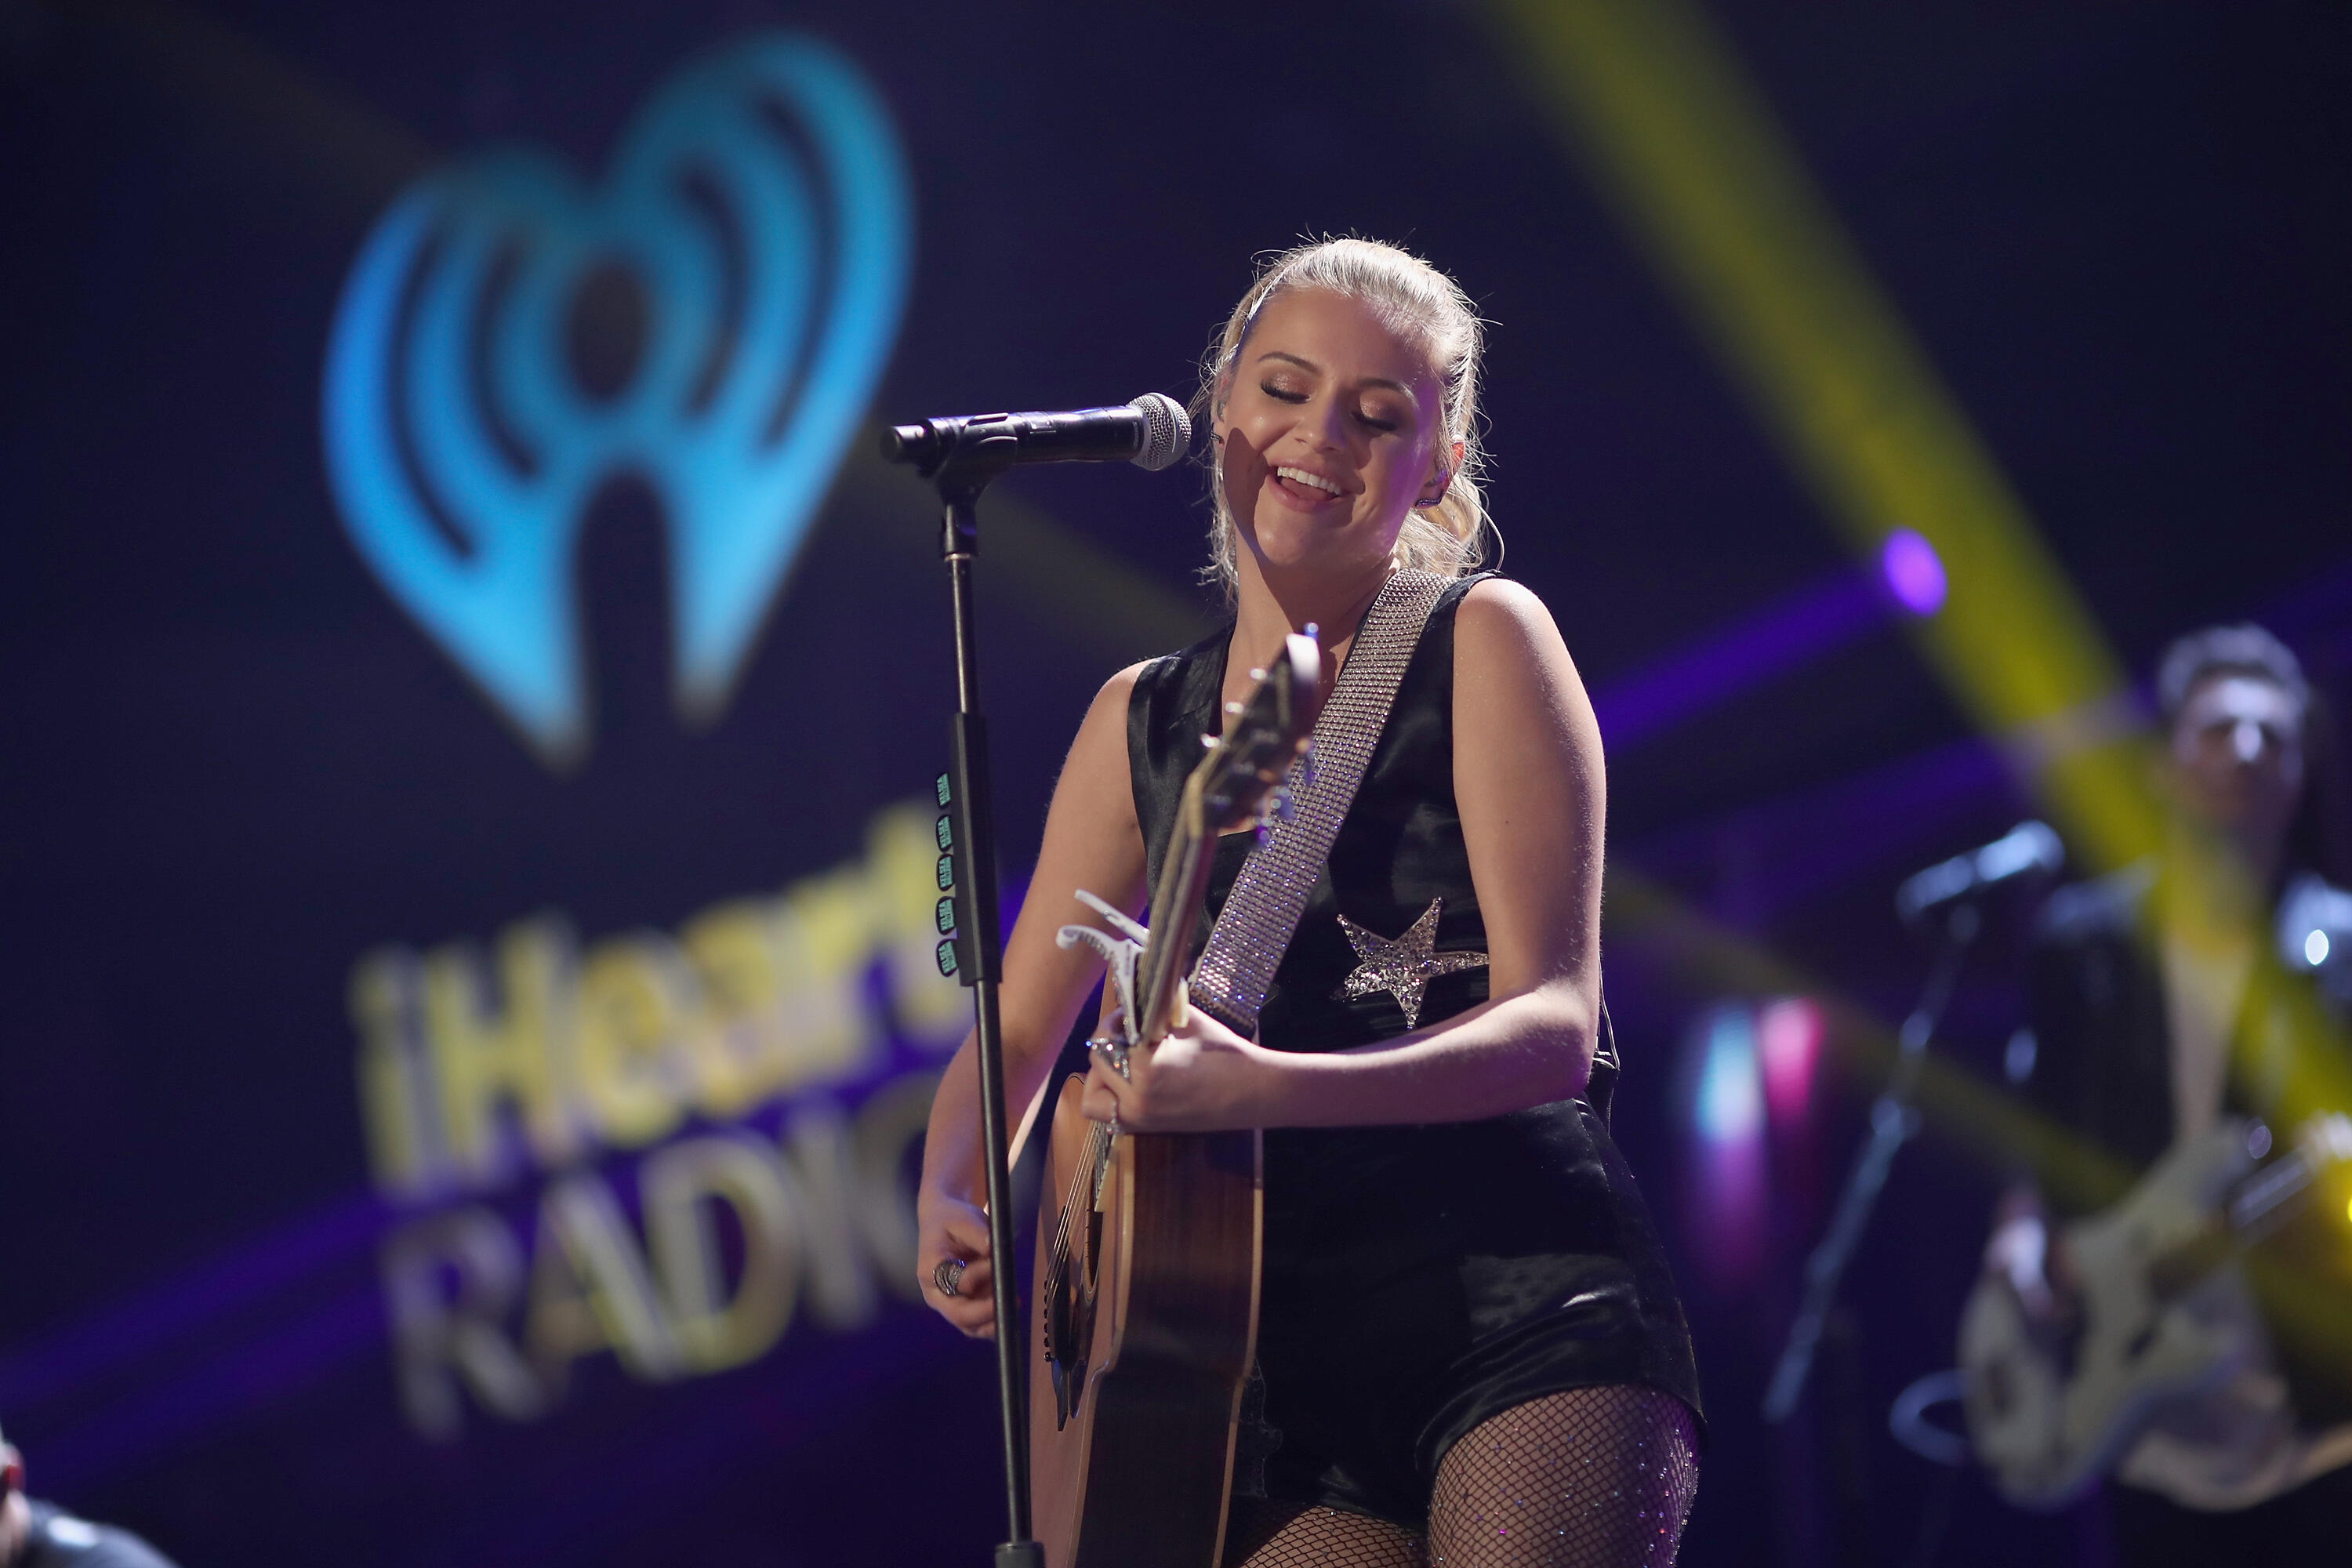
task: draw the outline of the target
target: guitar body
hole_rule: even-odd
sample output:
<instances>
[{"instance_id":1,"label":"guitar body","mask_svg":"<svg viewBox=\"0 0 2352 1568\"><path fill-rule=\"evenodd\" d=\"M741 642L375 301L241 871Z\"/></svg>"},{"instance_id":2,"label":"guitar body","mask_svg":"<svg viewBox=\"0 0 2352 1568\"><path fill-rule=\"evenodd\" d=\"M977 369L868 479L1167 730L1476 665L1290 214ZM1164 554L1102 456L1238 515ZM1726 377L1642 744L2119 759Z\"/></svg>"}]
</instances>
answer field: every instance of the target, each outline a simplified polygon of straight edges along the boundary
<instances>
[{"instance_id":1,"label":"guitar body","mask_svg":"<svg viewBox=\"0 0 2352 1568\"><path fill-rule=\"evenodd\" d=\"M2079 1331L2063 1335L2033 1324L2006 1281L1986 1277L1973 1289L1961 1323L1958 1358L1966 1377L1965 1407L1972 1442L2003 1496L2023 1507L2047 1510L2064 1506L2085 1495L2166 1403L2211 1387L2243 1365L2254 1348L2224 1300L2231 1281L2212 1279L2224 1195L2252 1169L2245 1121L2229 1121L2170 1151L2119 1205L2065 1227L2081 1294Z\"/></svg>"},{"instance_id":2,"label":"guitar body","mask_svg":"<svg viewBox=\"0 0 2352 1568\"><path fill-rule=\"evenodd\" d=\"M1041 1205L1032 1313L1029 1400L1034 1527L1048 1568L1215 1568L1223 1547L1239 1401L1252 1360L1259 1283L1263 1134L1254 1131L1198 1134L1122 1134L1111 1140L1078 1111L1085 1079L1073 1076L1063 1085L1053 1120Z\"/></svg>"}]
</instances>

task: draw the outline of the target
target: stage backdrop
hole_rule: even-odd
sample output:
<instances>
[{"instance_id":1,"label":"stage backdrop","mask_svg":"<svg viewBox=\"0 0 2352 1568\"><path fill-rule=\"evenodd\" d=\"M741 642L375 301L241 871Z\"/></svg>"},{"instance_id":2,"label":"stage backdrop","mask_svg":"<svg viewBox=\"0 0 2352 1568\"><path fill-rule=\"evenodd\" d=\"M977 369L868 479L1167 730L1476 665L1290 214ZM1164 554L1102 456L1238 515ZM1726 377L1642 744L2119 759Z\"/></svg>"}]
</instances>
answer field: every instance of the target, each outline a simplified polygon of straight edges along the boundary
<instances>
[{"instance_id":1,"label":"stage backdrop","mask_svg":"<svg viewBox=\"0 0 2352 1568\"><path fill-rule=\"evenodd\" d=\"M1850 560L1663 281L1601 206L1495 14L1457 4L1192 7L198 0L0 5L0 1419L40 1494L142 1530L184 1563L975 1563L1000 1534L992 1362L918 1304L909 1194L931 1084L969 1021L969 994L940 975L939 801L953 686L930 497L873 454L878 425L927 415L1191 396L1200 352L1264 250L1328 231L1401 239L1457 272L1496 325L1487 400L1508 569L1547 597L1599 698L1612 748L1613 919L1671 909L1789 963L1729 976L1650 921L1612 929L1612 987L1629 1065L1618 1129L1685 1264L1715 1434L1687 1562L1812 1563L1869 1521L1894 1541L1938 1518L1953 1550L2063 1561L2074 1526L2008 1517L1883 1436L1891 1393L1945 1362L1992 1177L1948 1146L1908 1153L1828 1359L1822 1415L1769 1438L1752 1412L1868 1080L1832 1019L1898 1014L1922 970L1885 902L1899 874L2004 828L2029 805L1900 636L1943 592L1934 559ZM2128 659L2193 620L2275 610L2327 675L2342 666L2347 391L2342 12L2283 5L1879 7L1748 4L1715 14ZM1210 630L1200 469L1022 472L984 502L980 579L1008 909L1017 906L1063 747L1106 677ZM1997 1081L2017 999L1999 950L1963 991L1955 1059Z\"/></svg>"}]
</instances>

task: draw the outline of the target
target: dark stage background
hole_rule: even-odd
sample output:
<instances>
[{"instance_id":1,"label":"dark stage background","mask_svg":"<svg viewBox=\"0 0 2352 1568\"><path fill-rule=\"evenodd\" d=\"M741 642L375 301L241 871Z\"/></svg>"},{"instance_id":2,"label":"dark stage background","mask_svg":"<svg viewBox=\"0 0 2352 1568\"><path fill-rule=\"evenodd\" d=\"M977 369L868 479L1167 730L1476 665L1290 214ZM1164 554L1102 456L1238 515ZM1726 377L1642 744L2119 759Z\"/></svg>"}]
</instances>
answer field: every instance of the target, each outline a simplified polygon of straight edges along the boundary
<instances>
[{"instance_id":1,"label":"dark stage background","mask_svg":"<svg viewBox=\"0 0 2352 1568\"><path fill-rule=\"evenodd\" d=\"M0 1415L40 1494L139 1529L184 1563L974 1563L999 1535L991 1361L899 1293L905 1141L962 994L928 978L930 779L944 764L951 686L927 492L869 457L875 423L936 413L1190 395L1198 353L1263 250L1327 230L1402 240L1459 275L1496 326L1487 399L1508 568L1554 608L1611 733L1612 866L1808 976L1799 993L1899 1019L1927 965L1892 918L1893 883L2034 808L1927 666L1543 110L1497 18L1451 2L1172 8L404 1L0 4ZM1708 8L2122 659L2137 671L2172 633L2220 617L2266 616L2339 689L2351 647L2352 14L2340 5L1722 3ZM677 489L616 460L556 512L585 522L529 602L582 605L582 721L537 731L488 677L361 543L356 514L436 462L408 436L403 479L340 476L327 452L329 348L362 254L415 182L520 143L602 180L640 106L700 61L771 37L819 41L827 81L865 80L905 183L904 314L889 296L884 165L827 163L824 119L744 155L813 170L817 265L780 308L822 325L865 310L873 342L791 404L808 500L736 501L725 459L681 458ZM1684 1561L1698 1565L2089 1561L2087 1520L2028 1518L1888 1436L1895 1393L1945 1364L1994 1182L1983 1162L1932 1134L1905 1151L1803 1413L1777 1432L1755 1414L1808 1247L1875 1085L1833 1030L1726 1215L1708 1163L1762 1113L1706 1086L1723 1014L1775 1000L1708 982L1654 928L1612 924L1611 994L1628 1066L1617 1129L1675 1248L1700 1345L1713 1442ZM1103 678L1206 629L1199 473L1020 472L985 508L984 638L1008 887L1021 886L1062 748ZM713 473L700 515L721 545L806 512L715 678L677 700L688 621L664 522ZM467 1143L450 1062L588 1061L604 1098ZM1995 1085L2018 1012L2011 936L1972 967L1942 1050ZM574 374L626 382L647 333L645 290L566 319ZM457 500L406 542L462 575L506 515ZM461 1289L502 1301L513 1360L432 1339ZM737 1196L656 1215L656 1191L733 1170ZM388 405L425 381L396 354L353 395ZM745 333L766 285L755 275L706 291ZM717 1268L700 1337L677 1322L699 1259Z\"/></svg>"}]
</instances>

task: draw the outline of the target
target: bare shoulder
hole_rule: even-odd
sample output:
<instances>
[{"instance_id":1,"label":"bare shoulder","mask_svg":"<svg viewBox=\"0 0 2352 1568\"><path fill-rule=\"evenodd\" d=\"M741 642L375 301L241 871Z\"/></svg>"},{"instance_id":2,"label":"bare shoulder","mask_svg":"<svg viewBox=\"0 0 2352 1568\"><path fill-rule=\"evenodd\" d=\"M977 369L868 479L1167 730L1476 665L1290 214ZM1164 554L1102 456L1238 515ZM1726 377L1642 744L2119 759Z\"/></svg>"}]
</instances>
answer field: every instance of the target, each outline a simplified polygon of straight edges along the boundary
<instances>
[{"instance_id":1,"label":"bare shoulder","mask_svg":"<svg viewBox=\"0 0 2352 1568\"><path fill-rule=\"evenodd\" d=\"M1158 659L1139 661L1118 671L1110 677L1097 693L1096 700L1097 705L1113 700L1122 711L1143 671Z\"/></svg>"},{"instance_id":2,"label":"bare shoulder","mask_svg":"<svg viewBox=\"0 0 2352 1568\"><path fill-rule=\"evenodd\" d=\"M1129 709L1138 682L1151 660L1132 665L1112 675L1097 691L1080 727L1077 743L1083 746L1091 735L1106 734L1118 738L1122 757L1124 753L1124 735Z\"/></svg>"},{"instance_id":3,"label":"bare shoulder","mask_svg":"<svg viewBox=\"0 0 2352 1568\"><path fill-rule=\"evenodd\" d=\"M1543 693L1549 701L1585 706L1581 683L1555 620L1545 603L1525 585L1505 579L1491 578L1474 584L1464 595L1454 616L1457 691L1466 673L1472 688L1523 686Z\"/></svg>"},{"instance_id":4,"label":"bare shoulder","mask_svg":"<svg viewBox=\"0 0 2352 1568\"><path fill-rule=\"evenodd\" d=\"M1478 622L1547 628L1557 637L1557 626L1547 605L1528 587L1514 580L1492 575L1473 584L1465 594L1456 618L1465 625Z\"/></svg>"}]
</instances>

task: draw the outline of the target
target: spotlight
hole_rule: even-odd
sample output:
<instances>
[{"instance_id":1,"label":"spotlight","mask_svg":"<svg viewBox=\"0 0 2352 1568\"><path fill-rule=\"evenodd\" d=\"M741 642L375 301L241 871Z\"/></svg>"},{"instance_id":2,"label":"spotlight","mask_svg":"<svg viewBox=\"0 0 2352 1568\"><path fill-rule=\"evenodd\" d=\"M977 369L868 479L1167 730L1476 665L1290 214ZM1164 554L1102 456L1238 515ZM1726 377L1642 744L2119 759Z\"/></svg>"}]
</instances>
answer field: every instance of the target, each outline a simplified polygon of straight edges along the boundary
<instances>
[{"instance_id":1,"label":"spotlight","mask_svg":"<svg viewBox=\"0 0 2352 1568\"><path fill-rule=\"evenodd\" d=\"M1920 533L1908 530L1897 530L1888 535L1881 550L1880 569L1890 592L1906 609L1922 617L1935 614L1945 601L1948 584L1944 567L1934 547Z\"/></svg>"}]
</instances>

